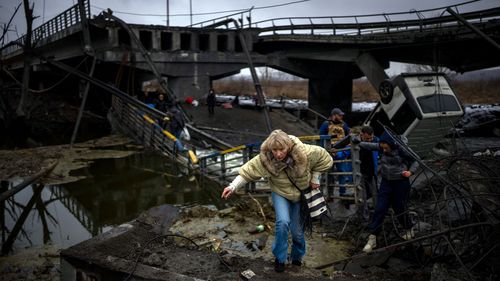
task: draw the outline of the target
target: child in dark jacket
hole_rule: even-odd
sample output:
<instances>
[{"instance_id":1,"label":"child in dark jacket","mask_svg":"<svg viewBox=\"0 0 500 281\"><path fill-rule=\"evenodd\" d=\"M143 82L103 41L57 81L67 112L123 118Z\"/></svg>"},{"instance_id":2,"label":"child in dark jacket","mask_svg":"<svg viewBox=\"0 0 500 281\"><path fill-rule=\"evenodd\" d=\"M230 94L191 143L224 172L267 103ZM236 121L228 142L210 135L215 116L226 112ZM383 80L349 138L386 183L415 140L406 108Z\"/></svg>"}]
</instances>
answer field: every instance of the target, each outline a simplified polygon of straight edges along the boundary
<instances>
[{"instance_id":1,"label":"child in dark jacket","mask_svg":"<svg viewBox=\"0 0 500 281\"><path fill-rule=\"evenodd\" d=\"M409 231L402 237L405 239L411 239L411 222L406 212L406 205L410 190L410 184L409 177L413 175L418 168L418 162L399 146L392 137L384 133L380 138L379 143L360 142L360 147L364 149L373 150L381 150L382 152L378 168L382 179L380 185L377 198L377 202L372 220L368 227L370 233L368 241L363 249L364 252L371 252L376 246L376 235L380 232L380 228L387 214L389 207L392 207L398 220L403 227Z\"/></svg>"}]
</instances>

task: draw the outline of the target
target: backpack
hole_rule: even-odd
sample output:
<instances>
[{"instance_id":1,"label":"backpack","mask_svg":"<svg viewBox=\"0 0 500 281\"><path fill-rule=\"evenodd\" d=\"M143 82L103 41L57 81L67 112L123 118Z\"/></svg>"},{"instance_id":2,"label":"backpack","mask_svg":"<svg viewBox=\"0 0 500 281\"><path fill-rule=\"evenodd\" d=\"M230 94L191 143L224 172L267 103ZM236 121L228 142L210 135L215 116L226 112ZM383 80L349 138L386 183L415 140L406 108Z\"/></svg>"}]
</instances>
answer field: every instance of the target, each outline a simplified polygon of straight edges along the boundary
<instances>
[{"instance_id":1,"label":"backpack","mask_svg":"<svg viewBox=\"0 0 500 281\"><path fill-rule=\"evenodd\" d=\"M335 136L331 138L336 140L341 139L345 137L345 132L343 127L344 123L342 122L337 124L330 121L329 123L328 130L328 134L333 136Z\"/></svg>"}]
</instances>

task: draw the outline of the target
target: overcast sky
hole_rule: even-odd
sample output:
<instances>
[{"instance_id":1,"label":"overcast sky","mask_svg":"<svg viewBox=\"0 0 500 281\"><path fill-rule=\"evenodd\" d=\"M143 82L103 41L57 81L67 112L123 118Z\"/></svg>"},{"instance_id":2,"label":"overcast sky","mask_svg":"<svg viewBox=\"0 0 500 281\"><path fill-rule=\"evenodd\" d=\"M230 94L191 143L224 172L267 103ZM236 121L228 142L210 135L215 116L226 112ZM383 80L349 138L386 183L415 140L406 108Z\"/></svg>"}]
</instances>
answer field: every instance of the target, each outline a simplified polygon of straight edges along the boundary
<instances>
[{"instance_id":1,"label":"overcast sky","mask_svg":"<svg viewBox=\"0 0 500 281\"><path fill-rule=\"evenodd\" d=\"M407 12L414 10L422 10L440 8L447 6L470 2L457 8L459 12L465 12L496 7L500 7L500 0L482 0L478 1L462 0L238 0L113 0L90 0L92 15L97 15L104 9L109 8L114 11L114 14L129 23L166 25L167 19L167 2L169 9L169 26L186 26L203 21L225 16L254 7L251 13L252 22L275 18L286 17L348 16L373 14ZM35 15L39 16L34 23L35 28L75 4L77 0L30 0L30 3L35 3ZM25 33L25 23L23 6L21 6L5 39L5 43L16 39ZM0 26L8 22L16 6L23 0L0 0ZM407 17L416 19L418 15L414 13L410 15L390 15L389 20L397 20ZM425 12L421 16L432 17L441 14L444 8L436 11ZM363 18L359 21L384 21L383 16L369 18ZM353 18L345 19L335 19L335 22L346 22L353 21Z\"/></svg>"}]
</instances>

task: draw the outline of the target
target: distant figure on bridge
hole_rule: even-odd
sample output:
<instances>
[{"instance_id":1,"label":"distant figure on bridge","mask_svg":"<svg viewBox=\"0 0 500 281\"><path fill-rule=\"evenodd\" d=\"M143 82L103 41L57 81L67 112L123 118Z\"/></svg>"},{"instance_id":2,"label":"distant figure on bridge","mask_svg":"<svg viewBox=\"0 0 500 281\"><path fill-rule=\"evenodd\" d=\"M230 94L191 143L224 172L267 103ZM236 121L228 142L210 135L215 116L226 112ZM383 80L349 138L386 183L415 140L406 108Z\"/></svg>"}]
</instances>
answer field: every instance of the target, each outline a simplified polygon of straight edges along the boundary
<instances>
[{"instance_id":1,"label":"distant figure on bridge","mask_svg":"<svg viewBox=\"0 0 500 281\"><path fill-rule=\"evenodd\" d=\"M286 93L282 93L280 94L280 98L279 102L280 104L284 104L285 94Z\"/></svg>"},{"instance_id":2,"label":"distant figure on bridge","mask_svg":"<svg viewBox=\"0 0 500 281\"><path fill-rule=\"evenodd\" d=\"M303 226L301 224L300 212L301 206L299 189L304 190L310 187L316 189L320 187L320 175L332 166L333 160L325 149L315 145L303 144L297 137L289 135L280 130L274 130L262 144L260 149L260 153L242 166L239 170L239 174L222 193L222 198L226 199L238 188L244 186L246 183L267 177L272 194L271 194L276 216L275 229L275 239L272 247L272 251L275 257L275 271L282 273L285 269L285 263L288 259L288 250L289 232L291 232L292 244L290 257L292 265L301 266L306 249L306 245Z\"/></svg>"},{"instance_id":3,"label":"distant figure on bridge","mask_svg":"<svg viewBox=\"0 0 500 281\"><path fill-rule=\"evenodd\" d=\"M234 108L239 107L239 94L236 94L236 95L232 101L231 104L233 107Z\"/></svg>"},{"instance_id":4,"label":"distant figure on bridge","mask_svg":"<svg viewBox=\"0 0 500 281\"><path fill-rule=\"evenodd\" d=\"M258 94L256 93L254 93L252 97L252 99L254 103L254 104L257 108L259 105L259 101Z\"/></svg>"},{"instance_id":5,"label":"distant figure on bridge","mask_svg":"<svg viewBox=\"0 0 500 281\"><path fill-rule=\"evenodd\" d=\"M216 98L215 91L211 88L209 91L209 92L206 99L206 103L208 108L209 116L213 116L214 114L214 110L216 103Z\"/></svg>"}]
</instances>

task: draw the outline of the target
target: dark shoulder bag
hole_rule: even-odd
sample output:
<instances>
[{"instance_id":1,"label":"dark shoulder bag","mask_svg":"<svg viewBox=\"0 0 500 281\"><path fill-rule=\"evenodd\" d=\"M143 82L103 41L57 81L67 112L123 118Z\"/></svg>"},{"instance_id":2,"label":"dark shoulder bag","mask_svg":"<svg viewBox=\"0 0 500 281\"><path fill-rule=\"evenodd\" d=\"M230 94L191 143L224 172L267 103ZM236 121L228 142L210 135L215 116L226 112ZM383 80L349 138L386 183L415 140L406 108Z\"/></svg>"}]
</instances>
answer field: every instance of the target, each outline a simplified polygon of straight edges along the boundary
<instances>
[{"instance_id":1,"label":"dark shoulder bag","mask_svg":"<svg viewBox=\"0 0 500 281\"><path fill-rule=\"evenodd\" d=\"M310 235L312 232L312 223L314 219L319 219L322 214L327 211L327 205L325 200L320 189L313 189L309 186L306 190L301 190L295 183L288 174L285 168L285 173L292 184L300 193L300 223L304 232Z\"/></svg>"}]
</instances>

